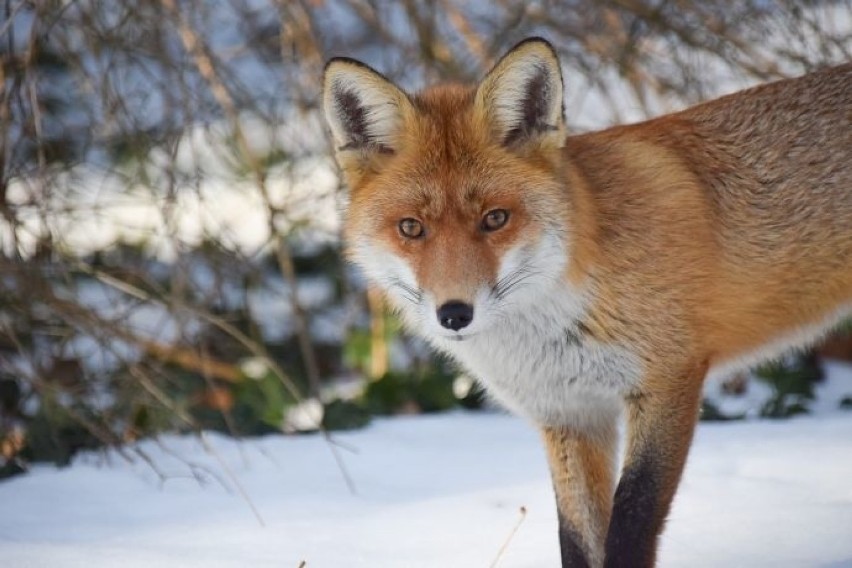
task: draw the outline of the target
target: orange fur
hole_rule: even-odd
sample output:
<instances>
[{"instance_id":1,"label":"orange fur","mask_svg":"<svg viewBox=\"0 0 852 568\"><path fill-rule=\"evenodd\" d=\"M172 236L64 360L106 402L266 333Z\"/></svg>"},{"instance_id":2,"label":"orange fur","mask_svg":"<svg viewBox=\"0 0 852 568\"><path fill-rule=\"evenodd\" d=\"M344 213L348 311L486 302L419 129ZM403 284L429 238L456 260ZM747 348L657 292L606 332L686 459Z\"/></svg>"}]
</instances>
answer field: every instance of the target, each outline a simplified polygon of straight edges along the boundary
<instances>
[{"instance_id":1,"label":"orange fur","mask_svg":"<svg viewBox=\"0 0 852 568\"><path fill-rule=\"evenodd\" d=\"M614 486L614 449L617 434L614 429L605 436L598 436L591 439L582 433L561 428L543 428L543 438L548 457L561 523L577 532L572 537L576 540L580 550L590 564L599 564L603 562L602 554L612 508Z\"/></svg>"},{"instance_id":2,"label":"orange fur","mask_svg":"<svg viewBox=\"0 0 852 568\"><path fill-rule=\"evenodd\" d=\"M516 368L533 370L578 356L591 369L624 374L610 386L627 408L628 430L627 455L618 488L613 494L614 415L582 420L538 410L536 396L522 389L554 388L555 380L513 377L509 384L480 376L501 397L503 387L531 403L524 407L544 432L561 517L564 564L652 565L656 541L679 480L697 418L702 383L708 373L756 356L777 355L775 348L814 340L821 329L852 309L852 63L748 90L644 123L566 138L561 116L561 78L554 53L545 42L523 42L503 59L478 87L444 84L410 96L353 61L332 61L326 73L326 110L335 135L339 162L352 194L344 231L354 259L380 281L384 270L370 255L380 254L405 267L394 277L437 306L453 300L473 304L484 290L494 290L507 261L555 234L561 239L553 260L562 291L542 287L541 297L556 298L553 318L565 317L570 342L553 357L541 350L542 362ZM511 212L508 223L498 231L483 232L480 219L495 208ZM404 218L417 219L425 228L424 238L409 239L396 226ZM436 336L433 343L464 361L480 361L468 353ZM359 92L355 72L369 75L369 89ZM550 328L539 330L533 321L529 337L545 337ZM517 357L536 357L534 349Z\"/></svg>"}]
</instances>

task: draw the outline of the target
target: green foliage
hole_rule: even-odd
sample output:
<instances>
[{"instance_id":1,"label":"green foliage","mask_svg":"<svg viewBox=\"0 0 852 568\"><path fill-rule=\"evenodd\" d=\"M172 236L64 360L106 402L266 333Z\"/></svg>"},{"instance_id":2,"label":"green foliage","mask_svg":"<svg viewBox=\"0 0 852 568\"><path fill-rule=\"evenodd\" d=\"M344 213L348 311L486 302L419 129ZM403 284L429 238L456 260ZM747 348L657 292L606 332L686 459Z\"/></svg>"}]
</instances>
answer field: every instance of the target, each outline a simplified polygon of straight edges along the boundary
<instances>
[{"instance_id":1,"label":"green foliage","mask_svg":"<svg viewBox=\"0 0 852 568\"><path fill-rule=\"evenodd\" d=\"M4 464L0 465L0 481L18 475L25 473L27 471L23 463L20 459L11 459ZM4 434L0 430L0 435Z\"/></svg>"},{"instance_id":2,"label":"green foliage","mask_svg":"<svg viewBox=\"0 0 852 568\"><path fill-rule=\"evenodd\" d=\"M286 389L279 379L273 373L269 372L258 379L247 379L237 384L234 389L234 405L230 410L234 427L239 434L254 435L280 431L287 409L293 406L297 401Z\"/></svg>"},{"instance_id":3,"label":"green foliage","mask_svg":"<svg viewBox=\"0 0 852 568\"><path fill-rule=\"evenodd\" d=\"M371 352L371 336L369 330L361 329L352 329L347 336L343 348L343 359L344 363L348 368L357 370L362 374L366 374L369 367Z\"/></svg>"},{"instance_id":4,"label":"green foliage","mask_svg":"<svg viewBox=\"0 0 852 568\"><path fill-rule=\"evenodd\" d=\"M327 245L312 254L294 254L293 260L294 268L299 275L328 276L338 282L342 268L341 257L341 252L338 246Z\"/></svg>"},{"instance_id":5,"label":"green foliage","mask_svg":"<svg viewBox=\"0 0 852 568\"><path fill-rule=\"evenodd\" d=\"M464 408L471 410L481 409L484 405L487 399L486 393L483 387L478 382L474 382L468 391L459 398L459 404Z\"/></svg>"},{"instance_id":6,"label":"green foliage","mask_svg":"<svg viewBox=\"0 0 852 568\"><path fill-rule=\"evenodd\" d=\"M16 380L13 378L5 376L0 376L0 410L5 414L12 414L16 412L21 400L21 390Z\"/></svg>"},{"instance_id":7,"label":"green foliage","mask_svg":"<svg viewBox=\"0 0 852 568\"><path fill-rule=\"evenodd\" d=\"M350 330L344 343L342 352L344 365L348 368L357 370L362 374L368 376L370 372L373 336L370 329L355 328ZM386 345L391 345L399 335L402 326L398 316L387 309L383 314L384 320L383 324L384 334L382 338Z\"/></svg>"},{"instance_id":8,"label":"green foliage","mask_svg":"<svg viewBox=\"0 0 852 568\"><path fill-rule=\"evenodd\" d=\"M852 318L847 318L840 323L833 332L839 335L852 335Z\"/></svg>"},{"instance_id":9,"label":"green foliage","mask_svg":"<svg viewBox=\"0 0 852 568\"><path fill-rule=\"evenodd\" d=\"M322 425L326 430L349 430L361 428L368 425L371 420L371 415L364 406L356 401L352 401L337 399L325 405L324 410Z\"/></svg>"},{"instance_id":10,"label":"green foliage","mask_svg":"<svg viewBox=\"0 0 852 568\"><path fill-rule=\"evenodd\" d=\"M104 441L96 437L89 429L84 426L84 422L96 423L98 419L90 410L83 408L70 409L56 400L52 393L46 393L42 396L40 407L28 424L26 436L26 446L22 453L24 458L30 461L47 461L62 466L67 465L78 450L85 449L94 449L102 446Z\"/></svg>"},{"instance_id":11,"label":"green foliage","mask_svg":"<svg viewBox=\"0 0 852 568\"><path fill-rule=\"evenodd\" d=\"M142 438L156 435L161 432L173 430L177 429L176 419L174 411L156 403L156 401L146 400L139 400L133 406L129 413L130 419L129 430L133 438Z\"/></svg>"},{"instance_id":12,"label":"green foliage","mask_svg":"<svg viewBox=\"0 0 852 568\"><path fill-rule=\"evenodd\" d=\"M758 378L769 384L772 389L772 396L760 410L760 415L769 418L785 418L809 412L809 404L815 397L814 384L823 378L822 372L815 359L812 355L801 355L792 360L771 362L756 369L755 374Z\"/></svg>"},{"instance_id":13,"label":"green foliage","mask_svg":"<svg viewBox=\"0 0 852 568\"><path fill-rule=\"evenodd\" d=\"M453 376L440 369L430 368L419 373L409 373L389 372L380 379L370 383L364 393L362 400L367 410L374 414L385 415L421 412L435 412L450 409L460 404L453 391Z\"/></svg>"}]
</instances>

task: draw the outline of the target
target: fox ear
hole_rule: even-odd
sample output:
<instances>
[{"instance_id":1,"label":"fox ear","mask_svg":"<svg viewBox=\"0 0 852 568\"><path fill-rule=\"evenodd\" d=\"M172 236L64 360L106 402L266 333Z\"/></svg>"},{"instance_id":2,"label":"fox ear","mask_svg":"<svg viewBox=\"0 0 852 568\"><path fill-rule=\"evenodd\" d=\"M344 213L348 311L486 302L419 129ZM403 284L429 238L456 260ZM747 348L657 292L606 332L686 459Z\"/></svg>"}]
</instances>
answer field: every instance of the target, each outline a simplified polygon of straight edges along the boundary
<instances>
[{"instance_id":1,"label":"fox ear","mask_svg":"<svg viewBox=\"0 0 852 568\"><path fill-rule=\"evenodd\" d=\"M338 158L349 151L356 151L362 158L377 153L392 153L395 149L405 116L411 109L411 104L406 94L378 72L363 63L347 58L334 58L325 67L323 101L325 117L332 133Z\"/></svg>"},{"instance_id":2,"label":"fox ear","mask_svg":"<svg viewBox=\"0 0 852 568\"><path fill-rule=\"evenodd\" d=\"M513 147L532 142L542 142L546 139L551 139L561 146L564 136L563 99L563 82L558 56L550 43L540 38L529 38L516 46L505 55L486 76L478 87L475 98L475 111L483 114L493 133L504 145Z\"/></svg>"}]
</instances>

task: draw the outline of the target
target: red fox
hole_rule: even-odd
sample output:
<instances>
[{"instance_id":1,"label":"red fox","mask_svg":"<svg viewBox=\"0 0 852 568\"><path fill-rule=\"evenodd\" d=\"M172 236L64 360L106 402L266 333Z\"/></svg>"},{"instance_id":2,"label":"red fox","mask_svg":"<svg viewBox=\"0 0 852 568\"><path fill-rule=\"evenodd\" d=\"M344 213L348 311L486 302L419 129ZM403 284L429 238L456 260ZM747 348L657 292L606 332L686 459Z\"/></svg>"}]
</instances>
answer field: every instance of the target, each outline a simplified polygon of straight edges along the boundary
<instances>
[{"instance_id":1,"label":"red fox","mask_svg":"<svg viewBox=\"0 0 852 568\"><path fill-rule=\"evenodd\" d=\"M681 476L699 412L703 383L707 375L727 373L812 341L852 312L852 63L758 87L642 123L569 137L563 118L563 80L558 57L549 42L534 37L517 45L475 86L447 84L408 94L367 65L345 58L332 59L325 68L323 106L350 198L343 228L349 256L386 293L409 327L484 383L491 396L541 428L557 497L562 566L653 566L659 537ZM627 423L624 460L616 485L618 423L623 414Z\"/></svg>"}]
</instances>

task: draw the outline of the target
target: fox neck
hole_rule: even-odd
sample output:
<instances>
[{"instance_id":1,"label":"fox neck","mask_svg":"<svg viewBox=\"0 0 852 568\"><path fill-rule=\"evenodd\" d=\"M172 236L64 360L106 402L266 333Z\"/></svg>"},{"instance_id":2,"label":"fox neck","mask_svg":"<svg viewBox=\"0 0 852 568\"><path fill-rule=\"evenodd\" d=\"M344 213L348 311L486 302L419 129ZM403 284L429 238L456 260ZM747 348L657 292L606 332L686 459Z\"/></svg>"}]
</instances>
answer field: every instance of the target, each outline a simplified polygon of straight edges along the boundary
<instances>
[{"instance_id":1,"label":"fox neck","mask_svg":"<svg viewBox=\"0 0 852 568\"><path fill-rule=\"evenodd\" d=\"M586 295L593 293L595 286L591 286L589 281L595 273L595 259L600 258L600 251L598 246L599 228L598 212L587 181L580 170L563 149L562 165L565 182L565 190L569 197L571 217L570 233L571 237L571 247L568 265L566 271L566 280L574 287L587 289Z\"/></svg>"},{"instance_id":2,"label":"fox neck","mask_svg":"<svg viewBox=\"0 0 852 568\"><path fill-rule=\"evenodd\" d=\"M437 336L427 337L433 346L457 360L462 367L487 386L489 395L505 407L537 424L569 428L595 435L606 432L621 409L621 398L637 386L642 373L640 358L626 348L614 343L604 343L591 336L585 322L591 290L587 288L576 288L566 281L536 291L536 301L496 321L486 330L458 342Z\"/></svg>"}]
</instances>

